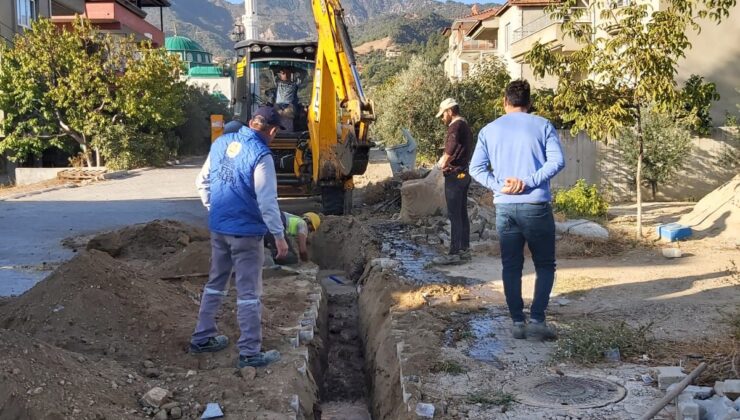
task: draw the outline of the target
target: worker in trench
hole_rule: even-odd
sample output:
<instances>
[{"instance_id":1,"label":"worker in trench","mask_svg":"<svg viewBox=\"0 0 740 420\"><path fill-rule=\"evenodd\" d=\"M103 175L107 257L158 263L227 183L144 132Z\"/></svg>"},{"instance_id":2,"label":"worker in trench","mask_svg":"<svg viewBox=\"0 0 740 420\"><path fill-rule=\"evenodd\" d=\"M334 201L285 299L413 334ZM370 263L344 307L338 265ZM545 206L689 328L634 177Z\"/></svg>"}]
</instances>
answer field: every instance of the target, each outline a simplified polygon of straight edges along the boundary
<instances>
[{"instance_id":1,"label":"worker in trench","mask_svg":"<svg viewBox=\"0 0 740 420\"><path fill-rule=\"evenodd\" d=\"M268 365L280 359L280 353L275 350L263 351L261 323L262 270L265 257L263 239L268 232L273 235L279 259L287 255L288 247L277 199L277 180L272 153L269 148L280 127L280 119L273 107L261 107L255 111L247 126L241 127L238 132L222 135L213 143L208 157L195 183L203 204L208 210L209 228L211 232L211 267L208 281L204 288L197 322L190 344L190 353L218 352L228 347L229 338L218 333L216 316L227 293L229 280L233 269L235 276L237 295L237 318L241 332L237 345L239 352L237 367L260 367Z\"/></svg>"},{"instance_id":2,"label":"worker in trench","mask_svg":"<svg viewBox=\"0 0 740 420\"><path fill-rule=\"evenodd\" d=\"M277 250L274 237L268 233L265 237L265 244L266 250L275 263L282 265L296 264L300 261L307 262L309 257L307 247L309 234L316 231L319 227L321 222L320 216L313 212L308 212L300 216L294 215L283 211L281 214L285 233L289 238L295 238L298 246L298 254L297 256L289 240L288 242L289 248L287 255L281 258L277 256Z\"/></svg>"}]
</instances>

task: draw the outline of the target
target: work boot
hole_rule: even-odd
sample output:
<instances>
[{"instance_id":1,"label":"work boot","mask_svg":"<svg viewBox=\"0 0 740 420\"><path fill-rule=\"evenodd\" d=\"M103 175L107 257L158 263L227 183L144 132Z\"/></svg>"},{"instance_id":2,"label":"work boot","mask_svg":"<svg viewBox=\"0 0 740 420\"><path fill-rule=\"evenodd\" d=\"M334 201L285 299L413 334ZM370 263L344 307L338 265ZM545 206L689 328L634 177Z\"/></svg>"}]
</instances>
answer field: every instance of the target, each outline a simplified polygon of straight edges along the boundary
<instances>
[{"instance_id":1,"label":"work boot","mask_svg":"<svg viewBox=\"0 0 740 420\"><path fill-rule=\"evenodd\" d=\"M513 338L518 339L525 339L526 337L526 323L524 322L515 322L513 323L512 332Z\"/></svg>"},{"instance_id":2,"label":"work boot","mask_svg":"<svg viewBox=\"0 0 740 420\"><path fill-rule=\"evenodd\" d=\"M460 260L466 262L470 262L472 259L472 254L470 249L467 249L460 251L458 254L460 258Z\"/></svg>"},{"instance_id":3,"label":"work boot","mask_svg":"<svg viewBox=\"0 0 740 420\"><path fill-rule=\"evenodd\" d=\"M258 367L263 367L280 360L281 354L276 350L271 350L266 352L261 352L256 355L252 356L246 356L240 355L237 366L240 369L248 366L257 368Z\"/></svg>"},{"instance_id":4,"label":"work boot","mask_svg":"<svg viewBox=\"0 0 740 420\"><path fill-rule=\"evenodd\" d=\"M557 335L555 330L551 327L547 325L545 321L540 321L530 320L529 324L526 327L526 333L527 337L528 337L540 340L553 340L557 339Z\"/></svg>"},{"instance_id":5,"label":"work boot","mask_svg":"<svg viewBox=\"0 0 740 420\"><path fill-rule=\"evenodd\" d=\"M212 352L216 352L220 351L224 349L228 346L229 340L225 335L220 335L215 337L211 337L203 343L197 344L191 343L189 351L194 354L201 353Z\"/></svg>"},{"instance_id":6,"label":"work boot","mask_svg":"<svg viewBox=\"0 0 740 420\"><path fill-rule=\"evenodd\" d=\"M449 255L444 255L436 257L432 260L433 265L450 265L457 264L461 263L460 255L456 254L447 254Z\"/></svg>"}]
</instances>

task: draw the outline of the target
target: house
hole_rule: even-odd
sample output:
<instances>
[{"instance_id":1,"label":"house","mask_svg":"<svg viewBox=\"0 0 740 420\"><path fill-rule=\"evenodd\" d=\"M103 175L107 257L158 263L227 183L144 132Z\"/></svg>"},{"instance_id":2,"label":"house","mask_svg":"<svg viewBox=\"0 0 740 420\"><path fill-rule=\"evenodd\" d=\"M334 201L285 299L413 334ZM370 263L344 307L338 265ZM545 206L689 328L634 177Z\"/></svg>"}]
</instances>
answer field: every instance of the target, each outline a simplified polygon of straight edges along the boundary
<instances>
[{"instance_id":1,"label":"house","mask_svg":"<svg viewBox=\"0 0 740 420\"><path fill-rule=\"evenodd\" d=\"M163 29L163 8L170 6L170 0L84 0L84 16L90 20L95 27L104 32L123 35L133 35L137 41L150 40L155 48L164 46L165 37ZM68 25L75 19L75 13L66 13L52 14L52 21L59 25ZM159 21L158 27L146 21L147 12L158 9Z\"/></svg>"},{"instance_id":2,"label":"house","mask_svg":"<svg viewBox=\"0 0 740 420\"><path fill-rule=\"evenodd\" d=\"M526 63L525 57L536 42L546 45L553 50L569 53L577 51L582 47L575 40L564 36L562 29L563 20L555 19L545 10L554 0L510 0L500 7L457 19L443 32L450 37L449 48L445 61L445 73L452 81L464 78L484 56L494 55L503 60L512 79L525 78L536 88L555 88L558 81L549 75L542 79L535 78L530 65ZM679 60L676 80L681 86L693 73L702 76L708 81L716 83L721 99L712 106L712 115L715 125L722 125L728 112L738 115L736 104L740 103L740 73L736 69L740 68L740 43L724 41L730 39L740 39L740 7L731 8L730 16L719 25L709 20L700 21L702 29L699 33L692 30L686 35L693 47L686 51L686 57ZM578 24L599 26L602 22L598 12L591 11L580 16ZM646 2L652 10L660 10L661 0L640 0ZM625 6L628 0L614 0L612 7L617 8ZM576 7L587 8L590 4L585 0L579 0ZM597 36L609 36L600 32Z\"/></svg>"},{"instance_id":3,"label":"house","mask_svg":"<svg viewBox=\"0 0 740 420\"><path fill-rule=\"evenodd\" d=\"M498 54L497 40L493 38L472 39L468 35L469 30L481 22L492 20L489 24L493 25L498 20L494 18L500 8L496 7L481 12L475 7L471 15L454 20L450 27L443 30L443 35L449 37L448 53L444 58L444 67L446 75L452 80L460 80L468 76L478 62L489 54Z\"/></svg>"},{"instance_id":4,"label":"house","mask_svg":"<svg viewBox=\"0 0 740 420\"><path fill-rule=\"evenodd\" d=\"M47 18L59 13L69 14L84 13L85 5L85 0L5 0L0 3L0 43L12 45L14 37L30 27L33 21L42 17ZM0 185L7 184L13 180L15 165L0 154ZM3 113L0 109L0 122L4 119ZM0 140L4 135L0 130Z\"/></svg>"},{"instance_id":5,"label":"house","mask_svg":"<svg viewBox=\"0 0 740 420\"><path fill-rule=\"evenodd\" d=\"M178 55L185 65L187 70L186 80L188 84L195 85L205 86L211 94L216 97L230 103L232 96L232 79L228 73L223 70L213 58L211 53L206 51L196 42L187 37L175 35L165 39L165 47L168 52Z\"/></svg>"}]
</instances>

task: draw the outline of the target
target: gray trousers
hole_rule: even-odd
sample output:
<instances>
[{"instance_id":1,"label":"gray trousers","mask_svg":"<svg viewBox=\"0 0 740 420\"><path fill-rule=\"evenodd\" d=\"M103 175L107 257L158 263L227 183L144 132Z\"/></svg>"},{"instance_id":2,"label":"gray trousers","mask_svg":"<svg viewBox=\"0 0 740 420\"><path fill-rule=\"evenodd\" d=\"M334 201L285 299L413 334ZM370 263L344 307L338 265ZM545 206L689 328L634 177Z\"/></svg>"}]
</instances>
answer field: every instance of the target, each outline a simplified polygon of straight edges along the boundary
<instances>
[{"instance_id":1,"label":"gray trousers","mask_svg":"<svg viewBox=\"0 0 740 420\"><path fill-rule=\"evenodd\" d=\"M263 237L237 237L211 232L211 242L212 252L209 279L204 289L196 328L191 339L192 344L201 344L209 338L218 335L216 316L221 306L223 298L227 295L229 279L233 268L235 273L237 296L237 317L241 332L237 345L240 355L251 356L258 354L261 350L262 335L261 326L262 267L265 258L264 254Z\"/></svg>"}]
</instances>

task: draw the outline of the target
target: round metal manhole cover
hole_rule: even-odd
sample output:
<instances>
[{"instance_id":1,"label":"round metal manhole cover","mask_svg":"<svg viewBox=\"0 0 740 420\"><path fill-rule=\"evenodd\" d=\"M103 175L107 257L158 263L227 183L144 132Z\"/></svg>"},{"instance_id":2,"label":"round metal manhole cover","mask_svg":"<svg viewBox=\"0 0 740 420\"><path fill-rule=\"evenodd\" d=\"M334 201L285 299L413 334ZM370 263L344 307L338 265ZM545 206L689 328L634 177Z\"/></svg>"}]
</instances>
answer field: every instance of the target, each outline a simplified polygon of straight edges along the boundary
<instances>
[{"instance_id":1,"label":"round metal manhole cover","mask_svg":"<svg viewBox=\"0 0 740 420\"><path fill-rule=\"evenodd\" d=\"M508 384L505 389L508 393L512 394L518 402L532 406L554 408L563 408L567 407L580 409L601 407L621 401L626 395L626 391L622 386L610 381L584 376L539 376L535 377L525 377L517 379Z\"/></svg>"}]
</instances>

